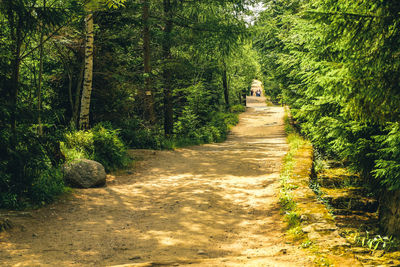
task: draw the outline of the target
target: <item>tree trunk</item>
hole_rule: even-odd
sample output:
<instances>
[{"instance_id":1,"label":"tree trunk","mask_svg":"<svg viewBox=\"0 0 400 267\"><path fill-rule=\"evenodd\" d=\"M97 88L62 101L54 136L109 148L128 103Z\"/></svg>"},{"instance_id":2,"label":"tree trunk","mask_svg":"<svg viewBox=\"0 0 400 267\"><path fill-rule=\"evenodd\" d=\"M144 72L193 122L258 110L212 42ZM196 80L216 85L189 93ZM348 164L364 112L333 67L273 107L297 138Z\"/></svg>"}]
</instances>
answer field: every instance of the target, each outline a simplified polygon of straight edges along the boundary
<instances>
[{"instance_id":1,"label":"tree trunk","mask_svg":"<svg viewBox=\"0 0 400 267\"><path fill-rule=\"evenodd\" d=\"M70 125L75 128L79 127L78 122L79 107L82 85L82 84L84 73L84 68L83 63L82 65L78 79L75 91L75 98L74 105L72 111L72 116L71 118Z\"/></svg>"},{"instance_id":2,"label":"tree trunk","mask_svg":"<svg viewBox=\"0 0 400 267\"><path fill-rule=\"evenodd\" d=\"M155 122L154 99L153 93L151 87L151 66L150 41L149 18L149 0L143 0L143 12L142 16L144 25L143 28L143 52L144 72L145 76L144 85L144 89L142 93L142 98L144 101L144 116L145 120L149 122L150 125L153 125Z\"/></svg>"},{"instance_id":3,"label":"tree trunk","mask_svg":"<svg viewBox=\"0 0 400 267\"><path fill-rule=\"evenodd\" d=\"M171 136L173 133L173 111L172 88L172 82L171 71L167 64L164 64L163 74L164 86L164 131L166 136ZM165 22L164 35L163 46L162 44L164 61L166 62L171 59L171 34L173 25L172 22L172 15L171 4L170 0L163 0L164 12Z\"/></svg>"},{"instance_id":4,"label":"tree trunk","mask_svg":"<svg viewBox=\"0 0 400 267\"><path fill-rule=\"evenodd\" d=\"M229 98L229 89L227 75L227 69L225 61L223 61L223 69L222 78L224 94L225 102L227 111L228 110L229 110L230 105Z\"/></svg>"},{"instance_id":5,"label":"tree trunk","mask_svg":"<svg viewBox=\"0 0 400 267\"><path fill-rule=\"evenodd\" d=\"M68 94L70 106L71 112L72 114L74 107L74 105L72 91L73 75L71 71L70 70L66 70L69 72L67 73L68 79Z\"/></svg>"},{"instance_id":6,"label":"tree trunk","mask_svg":"<svg viewBox=\"0 0 400 267\"><path fill-rule=\"evenodd\" d=\"M43 135L43 130L41 118L41 111L42 101L41 96L42 92L43 74L43 67L44 47L43 41L44 37L44 25L42 25L40 36L40 40L39 65L38 89L37 95L38 99L38 107L37 105L38 113L38 135L41 136ZM45 12L46 4L46 0L44 0L43 3L44 12Z\"/></svg>"},{"instance_id":7,"label":"tree trunk","mask_svg":"<svg viewBox=\"0 0 400 267\"><path fill-rule=\"evenodd\" d=\"M20 15L15 16L11 8L8 15L9 19L11 34L11 38L14 43L14 47L12 63L12 70L9 88L10 88L9 94L10 116L10 124L12 136L10 141L11 149L15 150L16 144L17 142L16 121L17 105L19 89L20 70L21 58L21 48L23 39L22 34L22 19Z\"/></svg>"},{"instance_id":8,"label":"tree trunk","mask_svg":"<svg viewBox=\"0 0 400 267\"><path fill-rule=\"evenodd\" d=\"M89 129L89 122L90 104L92 88L93 67L94 33L93 16L93 12L89 11L85 19L86 29L85 57L85 63L83 88L82 93L80 114L79 121L79 128L83 130Z\"/></svg>"}]
</instances>

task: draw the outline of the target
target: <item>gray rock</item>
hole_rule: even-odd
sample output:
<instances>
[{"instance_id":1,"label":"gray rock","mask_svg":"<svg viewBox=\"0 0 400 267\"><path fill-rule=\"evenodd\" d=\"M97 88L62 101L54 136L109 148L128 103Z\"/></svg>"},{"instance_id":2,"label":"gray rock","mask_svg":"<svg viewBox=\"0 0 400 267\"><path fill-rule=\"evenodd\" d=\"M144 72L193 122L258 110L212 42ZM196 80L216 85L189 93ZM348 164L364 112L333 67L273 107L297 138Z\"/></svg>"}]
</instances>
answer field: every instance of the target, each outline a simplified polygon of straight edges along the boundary
<instances>
[{"instance_id":1,"label":"gray rock","mask_svg":"<svg viewBox=\"0 0 400 267\"><path fill-rule=\"evenodd\" d=\"M65 174L64 178L66 183L74 187L83 188L88 188L101 186L105 185L106 181L106 175L104 167L98 162L90 160L84 159L79 159L65 165L64 168L64 174Z\"/></svg>"}]
</instances>

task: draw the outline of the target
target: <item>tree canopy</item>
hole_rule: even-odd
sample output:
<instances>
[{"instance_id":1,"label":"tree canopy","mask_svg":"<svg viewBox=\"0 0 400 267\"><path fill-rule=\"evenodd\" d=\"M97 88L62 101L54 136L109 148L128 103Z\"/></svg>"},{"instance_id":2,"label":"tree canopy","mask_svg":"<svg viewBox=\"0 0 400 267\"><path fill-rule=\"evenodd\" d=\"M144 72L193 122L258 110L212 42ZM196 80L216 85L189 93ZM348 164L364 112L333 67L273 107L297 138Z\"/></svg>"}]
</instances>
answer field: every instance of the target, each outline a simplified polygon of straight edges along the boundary
<instances>
[{"instance_id":1,"label":"tree canopy","mask_svg":"<svg viewBox=\"0 0 400 267\"><path fill-rule=\"evenodd\" d=\"M255 39L256 46L262 57L262 62L265 78L269 83L270 94L291 106L294 117L300 124L302 132L308 136L320 152L330 157L338 158L355 169L362 172L364 177L372 184L380 183L384 188L395 189L400 188L399 172L400 168L398 157L399 146L397 129L399 120L399 29L399 1L348 1L344 0L314 1L280 1L266 1L266 8L258 20L256 26L261 33Z\"/></svg>"},{"instance_id":2,"label":"tree canopy","mask_svg":"<svg viewBox=\"0 0 400 267\"><path fill-rule=\"evenodd\" d=\"M122 166L127 162L125 148L147 148L160 149L207 142L222 141L227 134L229 126L237 122L237 115L230 110L242 110L234 105L244 105L244 97L252 80L260 73L260 67L251 44L250 34L243 18L248 4L253 1L236 0L180 1L176 0L18 0L0 2L0 115L0 207L17 207L51 201L58 194L64 190L61 168L63 162L82 157L98 160L109 170Z\"/></svg>"},{"instance_id":3,"label":"tree canopy","mask_svg":"<svg viewBox=\"0 0 400 267\"><path fill-rule=\"evenodd\" d=\"M165 0L17 0L0 2L0 206L11 207L49 201L64 190L61 167L64 162L81 157L96 159L112 170L126 164L126 148L145 148L162 149L224 140L231 125L238 121L234 111L242 110L253 79L263 80L266 92L274 101L289 105L295 120L302 132L311 139L319 155L335 158L363 174L367 182L385 189L400 189L400 136L398 132L400 111L399 15L400 7L399 1L297 0L217 0L195 1ZM249 7L254 4L263 4L262 12L249 23L248 16L252 14Z\"/></svg>"}]
</instances>

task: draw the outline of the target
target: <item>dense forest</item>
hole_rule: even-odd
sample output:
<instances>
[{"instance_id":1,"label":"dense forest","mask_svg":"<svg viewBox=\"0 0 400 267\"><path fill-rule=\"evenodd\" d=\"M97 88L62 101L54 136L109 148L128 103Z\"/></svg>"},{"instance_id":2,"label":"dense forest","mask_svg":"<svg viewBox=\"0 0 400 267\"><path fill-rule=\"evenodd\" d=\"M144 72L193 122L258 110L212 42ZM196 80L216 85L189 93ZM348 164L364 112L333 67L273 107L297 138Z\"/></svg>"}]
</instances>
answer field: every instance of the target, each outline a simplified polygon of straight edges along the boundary
<instances>
[{"instance_id":1,"label":"dense forest","mask_svg":"<svg viewBox=\"0 0 400 267\"><path fill-rule=\"evenodd\" d=\"M126 154L126 148L143 148L162 149L224 140L230 125L237 123L237 113L243 110L244 97L253 80L261 71L244 18L250 12L246 10L246 1L236 0L181 1L177 0L128 0L69 1L51 0L0 1L0 91L1 97L0 136L0 206L15 208L46 203L65 190L63 182L61 167L64 162L79 158L88 158L101 162L108 171L128 165L130 160Z\"/></svg>"},{"instance_id":2,"label":"dense forest","mask_svg":"<svg viewBox=\"0 0 400 267\"><path fill-rule=\"evenodd\" d=\"M346 0L273 0L269 1L219 0L191 1L167 0L106 0L102 1L17 0L0 2L0 92L1 96L0 165L0 206L13 208L48 202L65 190L60 166L66 161L84 157L100 161L108 171L125 166L129 161L125 151L129 148L169 149L176 147L224 140L231 125L237 123L237 113L244 110L245 97L253 79L258 78L264 82L266 93L274 100L290 106L293 117L301 132L313 142L317 157L334 158L361 174L367 185L379 192L400 189L400 26L400 2L393 0L350 1ZM256 18L250 8L253 4L264 5Z\"/></svg>"},{"instance_id":3,"label":"dense forest","mask_svg":"<svg viewBox=\"0 0 400 267\"><path fill-rule=\"evenodd\" d=\"M266 2L266 8L258 18L254 43L261 56L261 61L267 93L291 107L292 114L302 133L311 140L316 151L316 157L325 157L337 159L354 170L362 174L366 184L378 192L400 189L400 134L399 130L400 102L400 45L400 1L361 1L333 0L307 1L279 0Z\"/></svg>"}]
</instances>

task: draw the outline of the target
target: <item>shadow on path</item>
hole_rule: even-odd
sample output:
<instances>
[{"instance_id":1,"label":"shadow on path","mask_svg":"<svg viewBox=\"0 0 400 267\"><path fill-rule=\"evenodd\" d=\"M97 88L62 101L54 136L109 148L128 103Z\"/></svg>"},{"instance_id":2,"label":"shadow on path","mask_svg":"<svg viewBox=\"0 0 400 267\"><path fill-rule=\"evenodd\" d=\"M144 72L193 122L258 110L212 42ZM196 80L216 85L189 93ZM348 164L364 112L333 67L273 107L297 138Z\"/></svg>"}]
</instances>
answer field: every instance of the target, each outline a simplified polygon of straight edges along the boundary
<instances>
[{"instance_id":1,"label":"shadow on path","mask_svg":"<svg viewBox=\"0 0 400 267\"><path fill-rule=\"evenodd\" d=\"M228 266L241 265L263 266L276 265L301 266L308 265L308 258L285 241L277 197L279 190L279 172L282 158L287 150L282 120L284 110L279 107L266 107L261 98L256 98L240 119L240 124L233 129L227 141L223 143L198 146L172 151L153 152L138 150L131 153L145 157L132 175L118 176L105 188L85 190L75 190L72 195L50 206L33 213L33 218L19 218L19 228L0 235L0 266L6 266L75 266L104 266L128 263L169 261L205 260L200 266Z\"/></svg>"}]
</instances>

